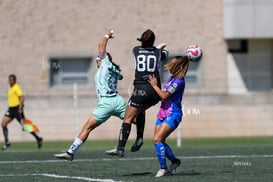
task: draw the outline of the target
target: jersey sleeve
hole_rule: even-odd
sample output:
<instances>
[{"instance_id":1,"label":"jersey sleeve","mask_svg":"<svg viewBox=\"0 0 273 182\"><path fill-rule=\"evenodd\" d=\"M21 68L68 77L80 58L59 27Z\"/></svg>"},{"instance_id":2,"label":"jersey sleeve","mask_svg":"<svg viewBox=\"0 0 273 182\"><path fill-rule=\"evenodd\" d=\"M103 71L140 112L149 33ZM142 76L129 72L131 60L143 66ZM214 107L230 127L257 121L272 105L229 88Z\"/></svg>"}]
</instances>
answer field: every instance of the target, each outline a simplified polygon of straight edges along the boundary
<instances>
[{"instance_id":1,"label":"jersey sleeve","mask_svg":"<svg viewBox=\"0 0 273 182\"><path fill-rule=\"evenodd\" d=\"M163 49L161 52L161 60L164 60L168 57L169 53L167 49Z\"/></svg>"},{"instance_id":2,"label":"jersey sleeve","mask_svg":"<svg viewBox=\"0 0 273 182\"><path fill-rule=\"evenodd\" d=\"M22 96L23 94L21 87L17 84L15 88L15 91L18 97Z\"/></svg>"},{"instance_id":3,"label":"jersey sleeve","mask_svg":"<svg viewBox=\"0 0 273 182\"><path fill-rule=\"evenodd\" d=\"M181 83L176 81L177 80L175 80L171 81L171 82L167 88L166 91L170 94L172 95L173 94L178 90L179 86Z\"/></svg>"},{"instance_id":4,"label":"jersey sleeve","mask_svg":"<svg viewBox=\"0 0 273 182\"><path fill-rule=\"evenodd\" d=\"M101 52L97 57L98 60L103 60L107 55L107 53L105 52Z\"/></svg>"}]
</instances>

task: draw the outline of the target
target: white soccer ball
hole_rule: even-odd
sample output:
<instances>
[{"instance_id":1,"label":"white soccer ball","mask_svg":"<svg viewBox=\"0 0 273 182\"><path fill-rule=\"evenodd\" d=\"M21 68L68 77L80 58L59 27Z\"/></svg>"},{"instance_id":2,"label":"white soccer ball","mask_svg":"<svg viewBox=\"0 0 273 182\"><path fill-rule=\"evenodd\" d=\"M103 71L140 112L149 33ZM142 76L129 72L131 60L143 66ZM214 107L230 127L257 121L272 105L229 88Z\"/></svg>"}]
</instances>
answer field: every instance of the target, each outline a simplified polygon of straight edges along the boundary
<instances>
[{"instance_id":1,"label":"white soccer ball","mask_svg":"<svg viewBox=\"0 0 273 182\"><path fill-rule=\"evenodd\" d=\"M199 61L202 56L203 51L202 50L198 45L190 45L186 50L186 55L189 59L191 61L195 62Z\"/></svg>"}]
</instances>

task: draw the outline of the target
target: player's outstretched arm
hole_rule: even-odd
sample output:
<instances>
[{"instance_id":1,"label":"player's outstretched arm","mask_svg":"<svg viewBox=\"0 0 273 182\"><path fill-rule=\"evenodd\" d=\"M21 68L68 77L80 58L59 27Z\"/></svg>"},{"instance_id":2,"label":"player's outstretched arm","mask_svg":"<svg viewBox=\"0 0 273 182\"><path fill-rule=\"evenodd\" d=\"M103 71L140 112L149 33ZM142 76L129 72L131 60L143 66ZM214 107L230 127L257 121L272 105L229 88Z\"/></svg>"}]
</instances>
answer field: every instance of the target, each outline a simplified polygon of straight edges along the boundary
<instances>
[{"instance_id":1,"label":"player's outstretched arm","mask_svg":"<svg viewBox=\"0 0 273 182\"><path fill-rule=\"evenodd\" d=\"M108 39L113 38L113 32L114 34L113 30L109 30L104 36L101 40L98 45L98 53L100 54L106 52L106 48L108 40Z\"/></svg>"},{"instance_id":2,"label":"player's outstretched arm","mask_svg":"<svg viewBox=\"0 0 273 182\"><path fill-rule=\"evenodd\" d=\"M162 61L166 59L168 57L169 53L169 52L166 48L167 45L164 43L160 43L160 44L156 46L156 48L161 50L161 59Z\"/></svg>"}]
</instances>

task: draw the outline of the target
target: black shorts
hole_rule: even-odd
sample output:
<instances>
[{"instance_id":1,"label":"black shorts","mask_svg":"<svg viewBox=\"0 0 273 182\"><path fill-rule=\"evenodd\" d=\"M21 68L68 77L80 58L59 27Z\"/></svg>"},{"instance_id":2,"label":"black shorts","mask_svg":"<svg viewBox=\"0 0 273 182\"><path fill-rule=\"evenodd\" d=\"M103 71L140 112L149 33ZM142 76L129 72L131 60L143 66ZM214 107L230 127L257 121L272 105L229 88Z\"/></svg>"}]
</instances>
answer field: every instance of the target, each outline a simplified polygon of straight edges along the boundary
<instances>
[{"instance_id":1,"label":"black shorts","mask_svg":"<svg viewBox=\"0 0 273 182\"><path fill-rule=\"evenodd\" d=\"M22 112L20 115L19 110L19 106L15 106L17 107L9 107L7 112L4 114L5 116L10 118L12 119L16 118L18 122L21 122L21 119L24 118L24 114Z\"/></svg>"},{"instance_id":2,"label":"black shorts","mask_svg":"<svg viewBox=\"0 0 273 182\"><path fill-rule=\"evenodd\" d=\"M150 84L135 84L135 86L132 94L129 100L128 105L135 107L140 108L148 106L151 106L156 104L160 101L160 97L158 95L154 90Z\"/></svg>"}]
</instances>

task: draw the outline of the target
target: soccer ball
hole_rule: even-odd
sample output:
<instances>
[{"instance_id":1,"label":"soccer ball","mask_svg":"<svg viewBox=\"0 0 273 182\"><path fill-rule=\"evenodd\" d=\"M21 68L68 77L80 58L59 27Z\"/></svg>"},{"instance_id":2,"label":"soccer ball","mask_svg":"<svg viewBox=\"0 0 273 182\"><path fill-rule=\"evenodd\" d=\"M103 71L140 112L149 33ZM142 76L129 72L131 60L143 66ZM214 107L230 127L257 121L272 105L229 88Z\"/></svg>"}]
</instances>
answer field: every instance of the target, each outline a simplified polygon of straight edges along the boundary
<instances>
[{"instance_id":1,"label":"soccer ball","mask_svg":"<svg viewBox=\"0 0 273 182\"><path fill-rule=\"evenodd\" d=\"M197 45L190 45L186 50L186 55L189 59L191 61L195 62L199 61L202 56L202 49Z\"/></svg>"}]
</instances>

